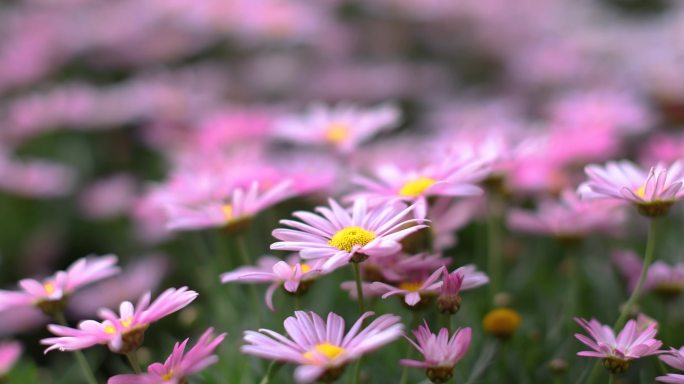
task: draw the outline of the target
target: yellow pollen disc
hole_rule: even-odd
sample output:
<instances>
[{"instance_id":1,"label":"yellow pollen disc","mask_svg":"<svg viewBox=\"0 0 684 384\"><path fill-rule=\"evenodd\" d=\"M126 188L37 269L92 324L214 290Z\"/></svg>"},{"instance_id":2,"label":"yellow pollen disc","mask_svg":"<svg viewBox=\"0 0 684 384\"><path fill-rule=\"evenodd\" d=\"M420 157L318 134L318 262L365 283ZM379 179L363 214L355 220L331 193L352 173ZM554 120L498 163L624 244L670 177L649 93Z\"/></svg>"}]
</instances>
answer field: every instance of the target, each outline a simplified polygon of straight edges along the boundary
<instances>
[{"instance_id":1,"label":"yellow pollen disc","mask_svg":"<svg viewBox=\"0 0 684 384\"><path fill-rule=\"evenodd\" d=\"M400 196L411 197L417 197L421 195L425 190L431 186L436 183L436 180L430 178L422 177L417 179L406 182L401 188L398 192Z\"/></svg>"},{"instance_id":2,"label":"yellow pollen disc","mask_svg":"<svg viewBox=\"0 0 684 384\"><path fill-rule=\"evenodd\" d=\"M338 231L329 241L329 245L336 247L347 252L351 252L354 246L357 245L364 246L376 238L375 234L372 232L356 226L350 226Z\"/></svg>"},{"instance_id":3,"label":"yellow pollen disc","mask_svg":"<svg viewBox=\"0 0 684 384\"><path fill-rule=\"evenodd\" d=\"M644 198L646 190L646 186L644 185L643 185L639 187L635 192L636 195L642 198Z\"/></svg>"},{"instance_id":4,"label":"yellow pollen disc","mask_svg":"<svg viewBox=\"0 0 684 384\"><path fill-rule=\"evenodd\" d=\"M483 320L483 328L488 332L498 336L506 336L511 334L520 326L521 318L519 314L514 310L507 308L497 308L488 313Z\"/></svg>"},{"instance_id":5,"label":"yellow pollen disc","mask_svg":"<svg viewBox=\"0 0 684 384\"><path fill-rule=\"evenodd\" d=\"M111 325L108 325L104 327L104 332L108 334L112 334L116 333L116 331L115 327Z\"/></svg>"},{"instance_id":6,"label":"yellow pollen disc","mask_svg":"<svg viewBox=\"0 0 684 384\"><path fill-rule=\"evenodd\" d=\"M326 128L325 136L326 140L332 143L338 143L342 142L348 138L350 129L346 124L340 123L332 123Z\"/></svg>"},{"instance_id":7,"label":"yellow pollen disc","mask_svg":"<svg viewBox=\"0 0 684 384\"><path fill-rule=\"evenodd\" d=\"M417 292L422 287L422 283L420 282L403 282L399 284L399 288L410 292Z\"/></svg>"},{"instance_id":8,"label":"yellow pollen disc","mask_svg":"<svg viewBox=\"0 0 684 384\"><path fill-rule=\"evenodd\" d=\"M304 358L311 361L315 361L316 352L326 357L330 360L334 360L336 358L345 351L345 349L327 342L315 344L314 349L303 354Z\"/></svg>"},{"instance_id":9,"label":"yellow pollen disc","mask_svg":"<svg viewBox=\"0 0 684 384\"><path fill-rule=\"evenodd\" d=\"M129 317L129 318L122 320L121 319L121 324L124 328L128 328L130 327L133 320L133 317Z\"/></svg>"},{"instance_id":10,"label":"yellow pollen disc","mask_svg":"<svg viewBox=\"0 0 684 384\"><path fill-rule=\"evenodd\" d=\"M46 294L50 295L54 293L56 289L54 283L50 282L47 282L43 284L43 287L46 293Z\"/></svg>"},{"instance_id":11,"label":"yellow pollen disc","mask_svg":"<svg viewBox=\"0 0 684 384\"><path fill-rule=\"evenodd\" d=\"M301 263L303 264L299 264L300 268L302 272L302 273L306 273L310 271L311 271L311 267L306 263ZM296 266L296 265L292 267L293 272Z\"/></svg>"},{"instance_id":12,"label":"yellow pollen disc","mask_svg":"<svg viewBox=\"0 0 684 384\"><path fill-rule=\"evenodd\" d=\"M226 204L221 207L221 208L224 215L227 220L229 221L233 219L233 208L231 204Z\"/></svg>"},{"instance_id":13,"label":"yellow pollen disc","mask_svg":"<svg viewBox=\"0 0 684 384\"><path fill-rule=\"evenodd\" d=\"M173 371L169 371L171 372L165 373L162 377L162 379L165 381L171 381L169 380L173 379Z\"/></svg>"}]
</instances>

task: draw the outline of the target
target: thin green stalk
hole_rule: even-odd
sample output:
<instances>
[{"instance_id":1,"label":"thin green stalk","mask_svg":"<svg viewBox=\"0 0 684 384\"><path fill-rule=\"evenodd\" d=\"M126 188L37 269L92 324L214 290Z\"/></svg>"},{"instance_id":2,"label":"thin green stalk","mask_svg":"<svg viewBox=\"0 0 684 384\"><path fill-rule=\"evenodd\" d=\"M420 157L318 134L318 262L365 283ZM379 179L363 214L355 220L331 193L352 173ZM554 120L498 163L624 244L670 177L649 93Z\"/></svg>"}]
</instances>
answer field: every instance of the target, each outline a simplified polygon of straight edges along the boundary
<instances>
[{"instance_id":1,"label":"thin green stalk","mask_svg":"<svg viewBox=\"0 0 684 384\"><path fill-rule=\"evenodd\" d=\"M609 376L608 384L612 384L614 383L615 375L611 373Z\"/></svg>"},{"instance_id":2,"label":"thin green stalk","mask_svg":"<svg viewBox=\"0 0 684 384\"><path fill-rule=\"evenodd\" d=\"M142 373L141 372L141 370L139 362L136 354L135 351L133 351L126 354L127 359L133 370L136 374Z\"/></svg>"},{"instance_id":3,"label":"thin green stalk","mask_svg":"<svg viewBox=\"0 0 684 384\"><path fill-rule=\"evenodd\" d=\"M354 272L356 285L357 297L359 308L362 315L365 313L365 307L364 302L362 282L361 277L359 263L353 262L352 265Z\"/></svg>"},{"instance_id":4,"label":"thin green stalk","mask_svg":"<svg viewBox=\"0 0 684 384\"><path fill-rule=\"evenodd\" d=\"M302 308L301 300L301 296L297 294L297 295L294 296L294 304L295 310L301 310Z\"/></svg>"},{"instance_id":5,"label":"thin green stalk","mask_svg":"<svg viewBox=\"0 0 684 384\"><path fill-rule=\"evenodd\" d=\"M634 306L637 302L645 281L649 269L654 259L657 227L657 219L651 218L647 241L643 266L641 272L639 279L635 288L631 294L628 300L622 309L620 314L613 328L615 332L616 332L622 328L626 322Z\"/></svg>"},{"instance_id":6,"label":"thin green stalk","mask_svg":"<svg viewBox=\"0 0 684 384\"><path fill-rule=\"evenodd\" d=\"M500 210L499 198L495 193L491 193L489 201L489 211L487 217L487 244L488 270L490 278L490 288L492 297L500 291L502 265L501 254L501 232L499 216Z\"/></svg>"},{"instance_id":7,"label":"thin green stalk","mask_svg":"<svg viewBox=\"0 0 684 384\"><path fill-rule=\"evenodd\" d=\"M85 379L88 384L97 384L97 380L84 355L80 350L73 351L73 352L80 367L83 375ZM62 312L57 312L54 316L55 320L61 325L68 326L68 324Z\"/></svg>"},{"instance_id":8,"label":"thin green stalk","mask_svg":"<svg viewBox=\"0 0 684 384\"><path fill-rule=\"evenodd\" d=\"M271 379L283 365L283 364L277 361L272 361L270 365L269 365L265 374L259 384L269 384L271 381Z\"/></svg>"},{"instance_id":9,"label":"thin green stalk","mask_svg":"<svg viewBox=\"0 0 684 384\"><path fill-rule=\"evenodd\" d=\"M412 310L411 324L409 330L413 330L418 326L419 320L418 311ZM403 366L402 373L400 381L401 384L408 384L409 366ZM414 347L409 343L407 347L406 358L409 359L412 357Z\"/></svg>"},{"instance_id":10,"label":"thin green stalk","mask_svg":"<svg viewBox=\"0 0 684 384\"><path fill-rule=\"evenodd\" d=\"M248 267L251 263L251 261L245 237L247 236L243 233L240 233L235 236L240 256L244 265ZM257 315L258 322L261 323L261 304L256 288L253 284L249 284L249 289L252 301L255 307L255 311Z\"/></svg>"}]
</instances>

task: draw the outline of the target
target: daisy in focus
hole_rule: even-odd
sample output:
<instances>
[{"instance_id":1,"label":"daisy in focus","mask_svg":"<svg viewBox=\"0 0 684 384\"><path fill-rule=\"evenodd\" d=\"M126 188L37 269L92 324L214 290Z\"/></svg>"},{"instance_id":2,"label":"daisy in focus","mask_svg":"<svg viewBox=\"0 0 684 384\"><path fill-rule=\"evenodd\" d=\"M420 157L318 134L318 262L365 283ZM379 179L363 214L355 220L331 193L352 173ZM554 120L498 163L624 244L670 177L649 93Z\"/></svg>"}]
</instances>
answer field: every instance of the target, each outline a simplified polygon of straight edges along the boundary
<instances>
[{"instance_id":1,"label":"daisy in focus","mask_svg":"<svg viewBox=\"0 0 684 384\"><path fill-rule=\"evenodd\" d=\"M303 211L294 212L293 215L303 221L281 220L280 223L293 228L289 229L278 228L272 232L273 236L281 241L271 244L271 250L299 251L302 259L324 259L323 269L330 269L350 262L361 262L371 256L381 256L398 252L402 249L399 241L408 235L428 226L419 223L423 220L405 219L414 207L406 207L400 204L388 204L368 209L366 199L359 199L355 201L351 211L345 209L330 198L329 207L315 208L319 215Z\"/></svg>"},{"instance_id":2,"label":"daisy in focus","mask_svg":"<svg viewBox=\"0 0 684 384\"><path fill-rule=\"evenodd\" d=\"M658 217L667 213L673 204L684 197L684 162L678 160L668 167L659 164L646 172L630 161L625 160L617 162L608 162L605 166L589 165L584 170L590 180L579 186L578 192L583 199L614 199L626 201L635 205L640 213L648 217Z\"/></svg>"},{"instance_id":3,"label":"daisy in focus","mask_svg":"<svg viewBox=\"0 0 684 384\"><path fill-rule=\"evenodd\" d=\"M22 291L12 291L0 290L0 311L14 309L19 307L32 306L38 307L46 314L51 316L63 310L70 295L78 289L89 284L105 279L119 273L120 269L116 267L117 257L112 255L98 257L88 257L79 259L64 271L59 271L53 275L40 281L32 279L24 279L19 282Z\"/></svg>"},{"instance_id":4,"label":"daisy in focus","mask_svg":"<svg viewBox=\"0 0 684 384\"><path fill-rule=\"evenodd\" d=\"M289 338L267 329L256 331L246 331L244 337L246 344L241 348L242 352L267 359L298 364L294 374L297 383L309 383L315 381L332 382L340 377L349 363L360 358L367 353L377 349L401 337L403 327L400 317L388 314L378 317L362 330L363 321L372 315L372 312L367 312L360 317L345 335L345 320L337 314L329 313L326 321L313 312L296 311L294 316L289 317L283 322Z\"/></svg>"},{"instance_id":5,"label":"daisy in focus","mask_svg":"<svg viewBox=\"0 0 684 384\"><path fill-rule=\"evenodd\" d=\"M149 292L142 296L135 307L128 301L121 303L118 315L109 309L101 309L99 315L104 321L85 320L80 323L77 329L59 325L50 324L47 329L57 337L41 339L41 344L49 346L45 352L57 349L61 351L71 351L85 349L99 344L108 346L112 352L124 354L137 350L143 341L145 332L149 325L185 307L195 300L198 294L186 287L176 289L172 287L163 292L157 299L150 303L151 297Z\"/></svg>"},{"instance_id":6,"label":"daisy in focus","mask_svg":"<svg viewBox=\"0 0 684 384\"><path fill-rule=\"evenodd\" d=\"M635 320L629 320L617 336L609 326L600 323L594 319L589 321L579 318L574 319L587 331L591 338L581 334L575 334L576 338L592 350L577 352L577 356L594 357L602 359L604 367L613 373L621 373L628 369L632 361L643 357L663 353L658 349L662 346L662 342L654 338L657 333L657 324L653 323L641 331L637 329L637 324Z\"/></svg>"},{"instance_id":7,"label":"daisy in focus","mask_svg":"<svg viewBox=\"0 0 684 384\"><path fill-rule=\"evenodd\" d=\"M357 148L360 144L374 136L378 133L395 127L399 122L401 115L399 110L395 105L385 104L365 109L350 105L327 106L320 104L314 104L305 114L284 117L275 123L275 136L291 142L303 144L329 146L334 147L338 152L348 153Z\"/></svg>"},{"instance_id":8,"label":"daisy in focus","mask_svg":"<svg viewBox=\"0 0 684 384\"><path fill-rule=\"evenodd\" d=\"M113 376L108 380L107 384L148 384L183 383L187 382L187 377L203 370L209 366L218 362L219 358L213 352L221 343L227 334L224 333L214 337L213 328L209 328L202 335L194 346L186 352L185 350L187 346L189 339L185 339L182 343L176 343L171 354L164 363L154 363L149 366L146 373L140 374L126 374Z\"/></svg>"},{"instance_id":9,"label":"daisy in focus","mask_svg":"<svg viewBox=\"0 0 684 384\"><path fill-rule=\"evenodd\" d=\"M470 345L472 333L471 328L467 327L462 329L457 329L450 338L448 328L443 328L436 334L432 333L426 322L413 332L416 342L405 336L408 341L420 352L424 359L423 361L408 359L402 359L400 363L406 366L425 369L427 377L434 383L444 383L449 381L453 376L453 370L456 364L461 360L468 350Z\"/></svg>"}]
</instances>

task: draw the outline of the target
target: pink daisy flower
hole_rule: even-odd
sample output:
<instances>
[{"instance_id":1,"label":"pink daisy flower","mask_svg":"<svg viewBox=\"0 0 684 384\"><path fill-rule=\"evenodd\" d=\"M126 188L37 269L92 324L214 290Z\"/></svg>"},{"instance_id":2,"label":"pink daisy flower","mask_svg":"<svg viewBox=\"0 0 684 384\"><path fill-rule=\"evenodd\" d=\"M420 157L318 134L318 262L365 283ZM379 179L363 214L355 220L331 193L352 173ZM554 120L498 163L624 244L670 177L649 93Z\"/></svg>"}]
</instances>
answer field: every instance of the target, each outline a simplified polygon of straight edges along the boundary
<instances>
[{"instance_id":1,"label":"pink daisy flower","mask_svg":"<svg viewBox=\"0 0 684 384\"><path fill-rule=\"evenodd\" d=\"M444 383L452 379L454 366L461 360L468 350L470 345L472 332L470 328L457 329L451 337L447 328L441 328L438 334L432 333L426 322L413 332L416 342L405 336L408 341L423 355L424 361L405 359L400 360L401 364L406 366L426 369L426 374L433 383Z\"/></svg>"},{"instance_id":2,"label":"pink daisy flower","mask_svg":"<svg viewBox=\"0 0 684 384\"><path fill-rule=\"evenodd\" d=\"M672 348L667 352L659 357L662 361L671 367L684 372L684 347L678 349L680 350ZM660 382L674 384L684 384L684 374L668 374L664 376L660 376L655 379Z\"/></svg>"},{"instance_id":3,"label":"pink daisy flower","mask_svg":"<svg viewBox=\"0 0 684 384\"><path fill-rule=\"evenodd\" d=\"M380 132L394 127L398 124L400 117L400 111L396 106L388 104L381 105L371 108L365 109L350 105L340 105L329 107L322 104L314 104L305 114L285 117L276 122L275 131L276 136L292 142L303 144L325 145L334 147L339 152L348 153L355 149L360 144Z\"/></svg>"},{"instance_id":4,"label":"pink daisy flower","mask_svg":"<svg viewBox=\"0 0 684 384\"><path fill-rule=\"evenodd\" d=\"M15 364L19 359L21 355L23 349L20 343L16 342L0 342L0 381L7 375Z\"/></svg>"},{"instance_id":5,"label":"pink daisy flower","mask_svg":"<svg viewBox=\"0 0 684 384\"><path fill-rule=\"evenodd\" d=\"M287 292L293 295L302 295L306 293L316 278L323 274L331 272L330 270L325 271L320 268L321 261L311 264L299 262L298 257L291 258L286 262L273 257L267 256L259 259L257 267L249 266L241 267L231 272L223 273L220 277L222 283L236 282L243 283L271 283L265 294L265 300L267 305L270 310L275 311L273 304L273 296L277 288L281 287Z\"/></svg>"},{"instance_id":6,"label":"pink daisy flower","mask_svg":"<svg viewBox=\"0 0 684 384\"><path fill-rule=\"evenodd\" d=\"M45 350L46 353L52 350L69 351L85 349L98 344L107 345L111 351L124 354L134 351L142 344L145 331L152 323L185 307L195 300L198 294L186 287L177 289L171 288L163 292L154 302L150 303L151 297L149 292L142 296L135 307L128 300L120 304L119 315L108 309L101 309L99 315L104 321L87 320L80 323L77 329L53 324L48 326L48 330L58 337L42 339L41 344L50 346Z\"/></svg>"},{"instance_id":7,"label":"pink daisy flower","mask_svg":"<svg viewBox=\"0 0 684 384\"><path fill-rule=\"evenodd\" d=\"M401 250L400 239L426 226L422 224L413 225L421 220L404 219L413 210L413 206L406 208L399 204L388 204L368 209L366 199L359 199L355 201L351 212L342 208L336 201L329 199L330 208L322 207L315 208L321 215L303 211L296 212L292 214L304 223L291 220L281 220L280 223L295 229L277 229L272 232L273 236L282 241L271 244L271 250L299 251L302 259L326 259L321 268L328 270L351 261L360 262L371 256L379 256L392 254Z\"/></svg>"},{"instance_id":8,"label":"pink daisy flower","mask_svg":"<svg viewBox=\"0 0 684 384\"><path fill-rule=\"evenodd\" d=\"M529 233L546 234L563 239L580 239L594 233L602 233L615 234L619 233L626 218L619 206L614 204L603 204L606 202L588 201L581 201L574 192L567 190L562 193L561 201L553 201L549 200L541 202L536 212L531 212L519 209L512 209L508 216L508 225L513 229Z\"/></svg>"},{"instance_id":9,"label":"pink daisy flower","mask_svg":"<svg viewBox=\"0 0 684 384\"><path fill-rule=\"evenodd\" d=\"M652 291L666 298L674 298L684 290L684 263L678 263L674 265L670 265L662 261L656 261L649 267L643 287L643 292ZM635 288L643 267L643 263L636 253L630 250L615 252L612 256L613 261L624 276L626 278L630 291Z\"/></svg>"},{"instance_id":10,"label":"pink daisy flower","mask_svg":"<svg viewBox=\"0 0 684 384\"><path fill-rule=\"evenodd\" d=\"M350 362L358 359L368 352L375 350L393 341L401 336L403 327L400 317L388 314L380 316L362 330L363 321L374 313L365 312L354 324L345 336L345 320L337 314L330 313L325 321L319 316L312 312L296 311L294 316L289 317L283 322L289 338L267 329L245 332L244 340L247 344L241 348L242 352L268 359L298 364L295 373L295 380L300 383L309 383L317 380L331 382L338 378Z\"/></svg>"},{"instance_id":11,"label":"pink daisy flower","mask_svg":"<svg viewBox=\"0 0 684 384\"><path fill-rule=\"evenodd\" d=\"M148 366L147 373L139 374L131 374L117 375L109 378L107 384L146 384L185 383L188 376L195 374L218 362L219 358L213 352L218 347L225 337L225 333L219 335L214 338L213 328L209 328L202 335L195 345L186 354L185 349L188 343L189 339L185 339L182 343L176 343L171 354L164 363L154 363Z\"/></svg>"},{"instance_id":12,"label":"pink daisy flower","mask_svg":"<svg viewBox=\"0 0 684 384\"><path fill-rule=\"evenodd\" d=\"M81 258L68 267L66 271L59 271L53 275L40 281L32 279L24 279L19 282L22 292L0 290L0 311L27 306L36 306L49 316L63 310L69 296L79 288L97 281L105 279L118 273L120 269L116 267L117 257L112 255Z\"/></svg>"},{"instance_id":13,"label":"pink daisy flower","mask_svg":"<svg viewBox=\"0 0 684 384\"><path fill-rule=\"evenodd\" d=\"M239 229L258 213L292 196L291 181L283 181L264 191L260 191L258 182L253 182L248 189L235 188L228 200L217 200L196 205L183 205L171 203L166 205L168 221L167 228L174 231L185 230L193 230L220 227Z\"/></svg>"},{"instance_id":14,"label":"pink daisy flower","mask_svg":"<svg viewBox=\"0 0 684 384\"><path fill-rule=\"evenodd\" d=\"M579 318L574 319L588 332L591 338L581 334L575 334L576 339L592 349L591 351L582 351L576 354L580 356L602 358L604 367L613 373L621 373L628 369L633 360L643 357L663 353L658 349L662 346L662 342L654 338L657 332L657 324L650 324L646 329L639 331L635 320L629 320L617 336L609 326L604 325L593 319L589 321Z\"/></svg>"},{"instance_id":15,"label":"pink daisy flower","mask_svg":"<svg viewBox=\"0 0 684 384\"><path fill-rule=\"evenodd\" d=\"M590 179L578 187L578 192L584 199L596 199L609 198L627 201L635 205L644 216L655 217L663 215L669 211L670 207L684 196L684 162L680 161L674 162L669 168L659 164L653 168L647 173L631 162L624 160L619 162L609 162L603 167L593 164L586 167L585 172Z\"/></svg>"},{"instance_id":16,"label":"pink daisy flower","mask_svg":"<svg viewBox=\"0 0 684 384\"><path fill-rule=\"evenodd\" d=\"M364 190L349 196L350 201L360 198L366 198L371 206L389 201L400 200L416 203L416 217L424 218L427 210L427 199L431 197L443 196L452 197L475 196L483 194L483 190L475 184L486 177L489 171L483 162L470 157L466 157L461 159L442 161L417 169L407 170L391 165L386 165L376 169L375 178L369 178L357 175L353 181Z\"/></svg>"}]
</instances>

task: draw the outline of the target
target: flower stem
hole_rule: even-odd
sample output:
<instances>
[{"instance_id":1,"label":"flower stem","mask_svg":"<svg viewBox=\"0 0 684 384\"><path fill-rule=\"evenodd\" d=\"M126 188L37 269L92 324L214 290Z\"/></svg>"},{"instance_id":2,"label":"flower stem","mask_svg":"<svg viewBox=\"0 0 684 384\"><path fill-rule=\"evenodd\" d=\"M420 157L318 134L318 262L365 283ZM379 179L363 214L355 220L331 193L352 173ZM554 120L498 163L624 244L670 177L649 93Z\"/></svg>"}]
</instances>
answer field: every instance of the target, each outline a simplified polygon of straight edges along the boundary
<instances>
[{"instance_id":1,"label":"flower stem","mask_svg":"<svg viewBox=\"0 0 684 384\"><path fill-rule=\"evenodd\" d=\"M136 355L135 351L131 351L133 352L126 353L126 355L127 359L133 370L136 374L140 374L141 370L139 362Z\"/></svg>"},{"instance_id":2,"label":"flower stem","mask_svg":"<svg viewBox=\"0 0 684 384\"><path fill-rule=\"evenodd\" d=\"M251 264L251 260L249 254L244 233L240 233L235 236L241 259L244 266L248 266ZM257 316L258 322L261 323L261 304L257 293L256 288L253 284L249 284L249 289L255 309Z\"/></svg>"},{"instance_id":3,"label":"flower stem","mask_svg":"<svg viewBox=\"0 0 684 384\"><path fill-rule=\"evenodd\" d=\"M357 298L360 311L362 315L365 313L365 308L364 301L362 284L359 263L354 262L352 264L355 276L356 287L357 293Z\"/></svg>"},{"instance_id":4,"label":"flower stem","mask_svg":"<svg viewBox=\"0 0 684 384\"><path fill-rule=\"evenodd\" d=\"M489 201L489 211L487 217L487 253L488 269L490 280L490 288L492 297L499 292L501 280L501 271L502 265L500 244L501 242L500 219L499 221L500 209L499 198L495 193L491 193Z\"/></svg>"},{"instance_id":5,"label":"flower stem","mask_svg":"<svg viewBox=\"0 0 684 384\"><path fill-rule=\"evenodd\" d=\"M85 379L88 384L98 384L94 374L87 361L82 351L78 350L73 351L73 352L80 367L83 375ZM61 325L68 326L68 324L63 313L62 312L58 312L54 314L55 320Z\"/></svg>"},{"instance_id":6,"label":"flower stem","mask_svg":"<svg viewBox=\"0 0 684 384\"><path fill-rule=\"evenodd\" d=\"M418 311L412 310L411 324L410 325L409 330L414 330L418 326L419 320ZM409 366L403 366L402 373L400 381L401 384L407 384L408 382ZM409 343L406 355L407 358L411 358L413 351L413 346Z\"/></svg>"},{"instance_id":7,"label":"flower stem","mask_svg":"<svg viewBox=\"0 0 684 384\"><path fill-rule=\"evenodd\" d=\"M611 373L609 376L608 384L612 384L614 383L615 375Z\"/></svg>"},{"instance_id":8,"label":"flower stem","mask_svg":"<svg viewBox=\"0 0 684 384\"><path fill-rule=\"evenodd\" d=\"M622 328L626 322L631 312L639 297L648 273L648 271L654 259L657 227L657 219L651 218L647 241L643 265L639 279L636 286L622 309L620 314L613 328L615 332Z\"/></svg>"},{"instance_id":9,"label":"flower stem","mask_svg":"<svg viewBox=\"0 0 684 384\"><path fill-rule=\"evenodd\" d=\"M282 363L274 360L275 361L272 361L268 367L266 372L259 384L269 384L271 379L283 365Z\"/></svg>"}]
</instances>

